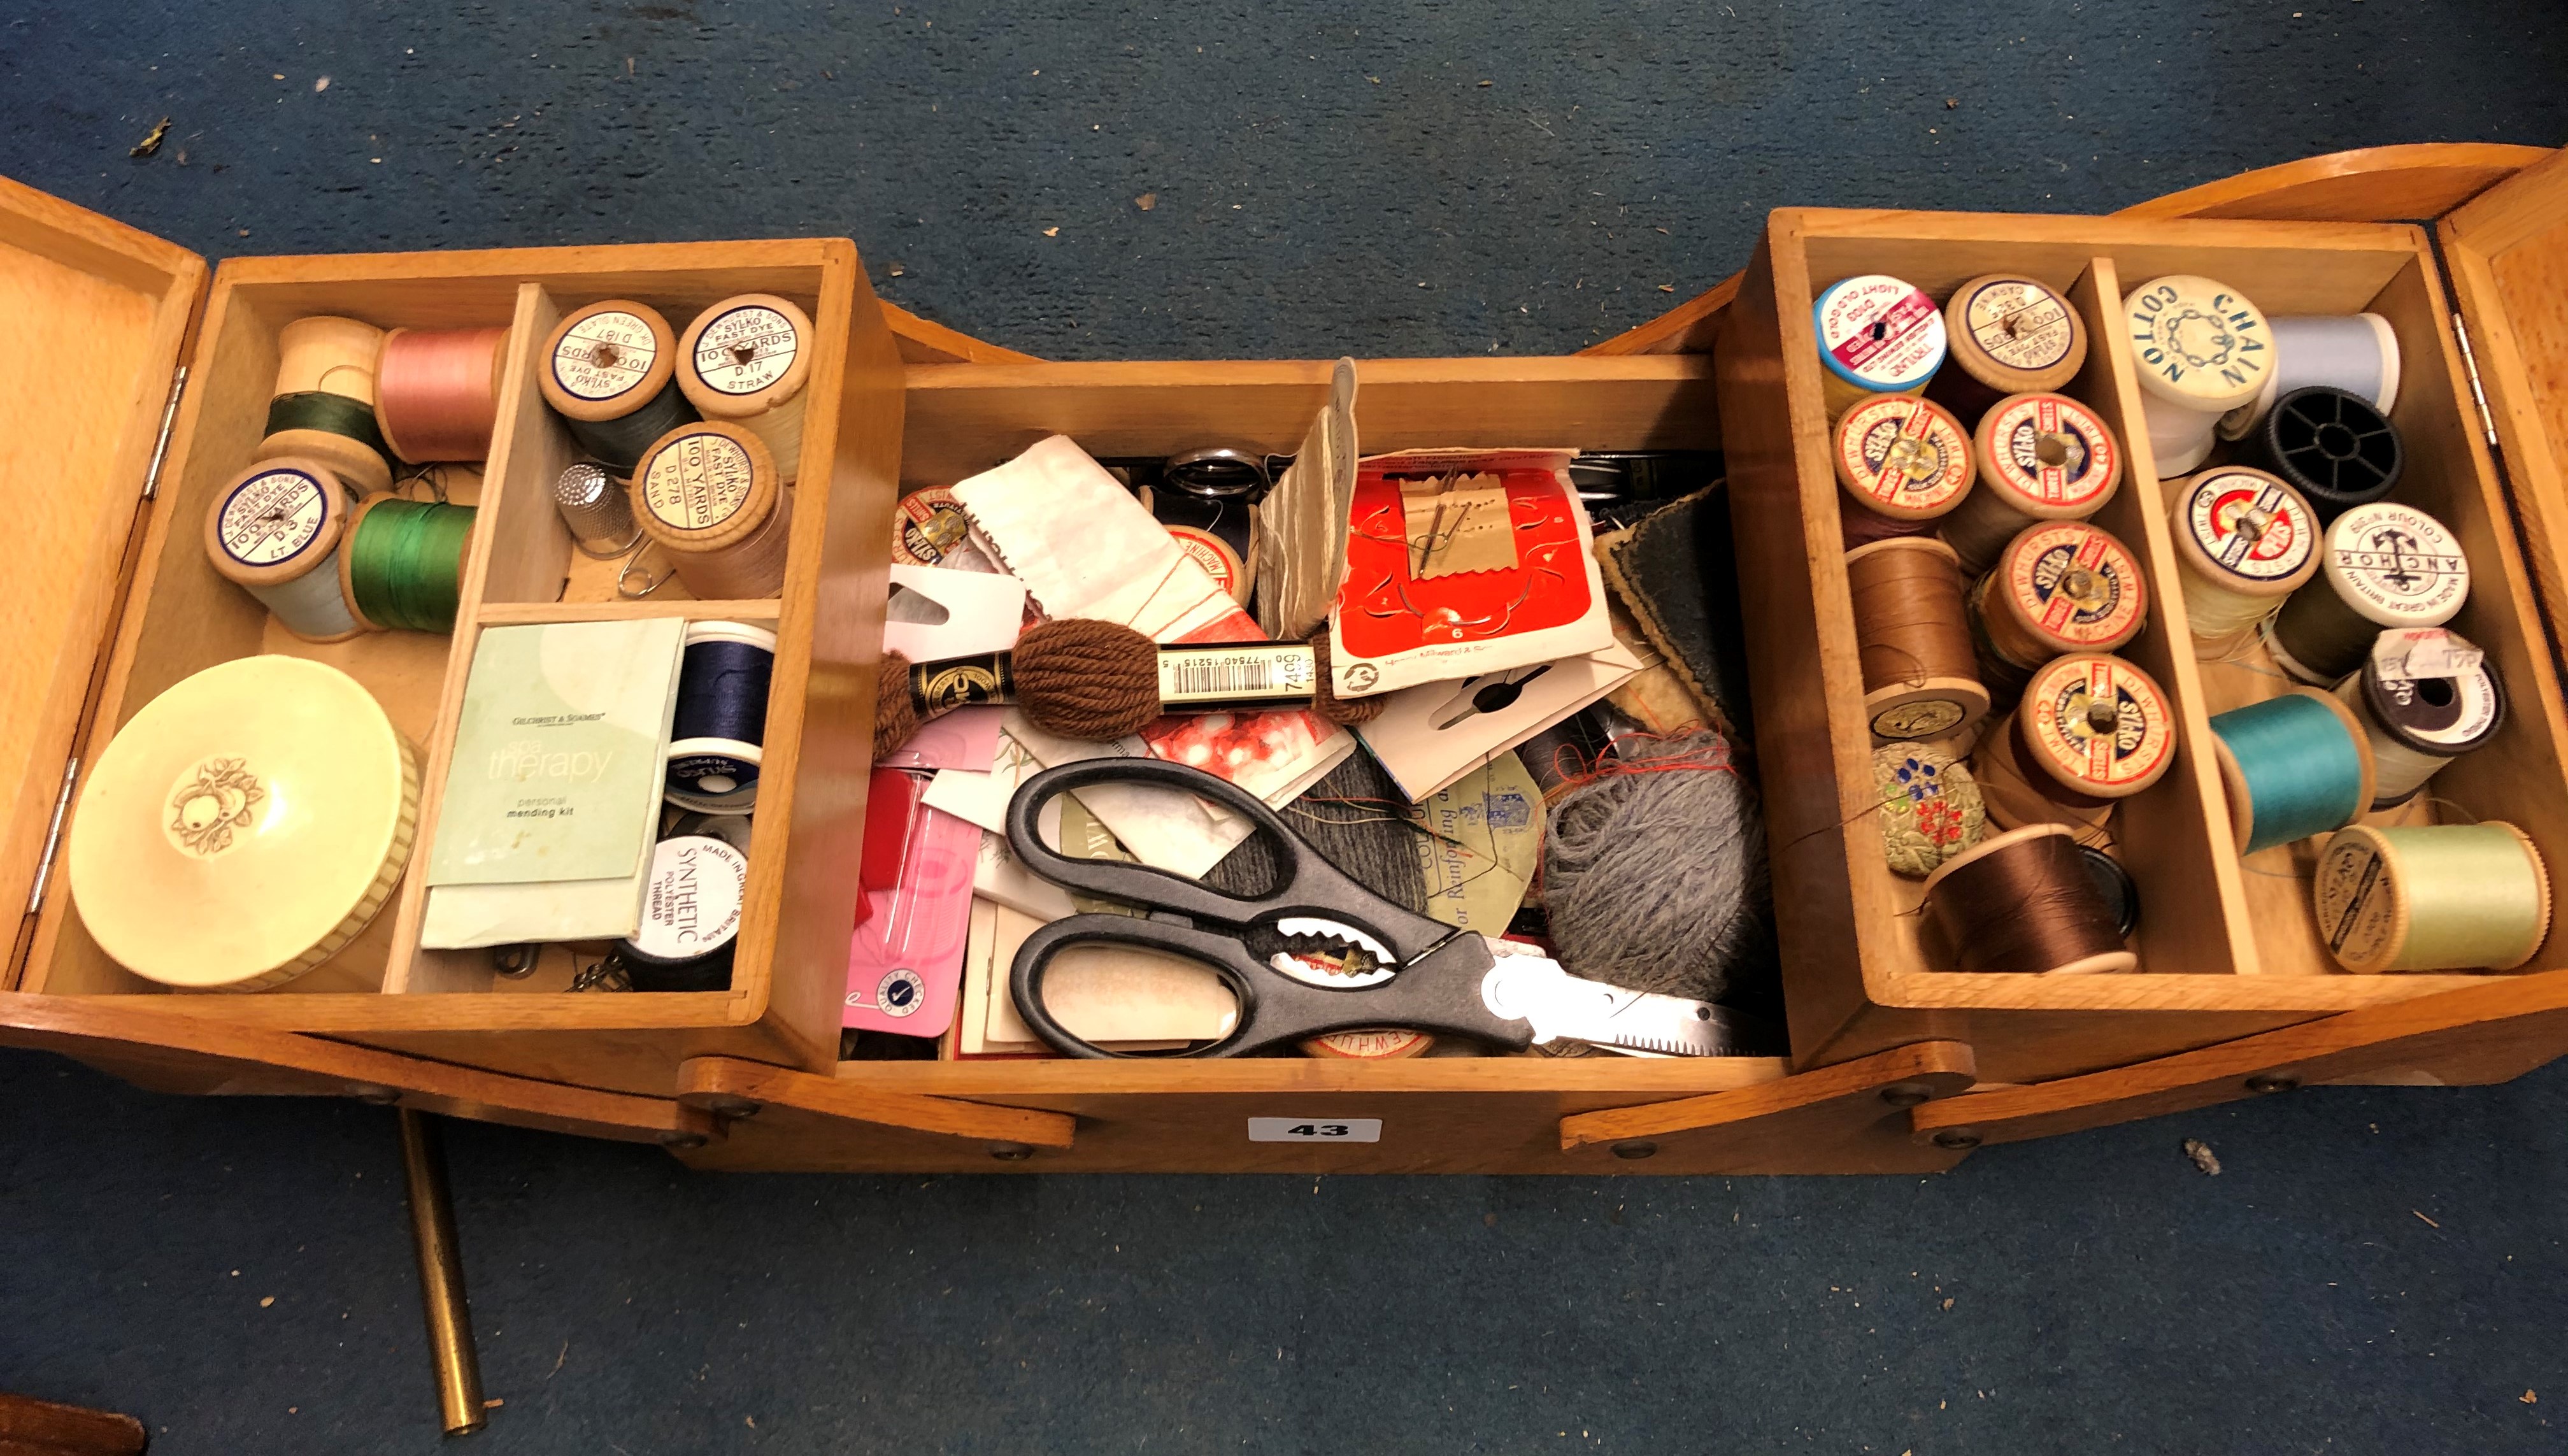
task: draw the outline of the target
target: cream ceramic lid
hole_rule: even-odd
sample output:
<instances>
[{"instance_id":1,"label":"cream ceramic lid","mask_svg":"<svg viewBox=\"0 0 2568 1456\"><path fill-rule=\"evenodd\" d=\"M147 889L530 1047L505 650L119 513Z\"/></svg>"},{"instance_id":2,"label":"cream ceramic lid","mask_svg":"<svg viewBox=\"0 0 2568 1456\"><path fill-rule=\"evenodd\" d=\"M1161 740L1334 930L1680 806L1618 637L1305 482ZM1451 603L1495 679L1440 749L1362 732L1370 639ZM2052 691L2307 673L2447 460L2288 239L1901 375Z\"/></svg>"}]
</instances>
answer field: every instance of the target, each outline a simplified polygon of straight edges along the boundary
<instances>
[{"instance_id":1,"label":"cream ceramic lid","mask_svg":"<svg viewBox=\"0 0 2568 1456\"><path fill-rule=\"evenodd\" d=\"M178 988L250 990L283 983L326 960L368 923L397 884L412 847L419 792L417 760L375 699L347 673L323 664L280 654L224 662L184 679L150 702L118 732L88 778L69 833L68 875L75 904L89 931L112 958L141 976Z\"/></svg>"},{"instance_id":2,"label":"cream ceramic lid","mask_svg":"<svg viewBox=\"0 0 2568 1456\"><path fill-rule=\"evenodd\" d=\"M2140 384L2148 393L2197 412L2220 413L2254 401L2275 369L2276 353L2267 319L2252 302L2220 282L2200 275L2165 275L2140 284L2123 299L2121 317Z\"/></svg>"}]
</instances>

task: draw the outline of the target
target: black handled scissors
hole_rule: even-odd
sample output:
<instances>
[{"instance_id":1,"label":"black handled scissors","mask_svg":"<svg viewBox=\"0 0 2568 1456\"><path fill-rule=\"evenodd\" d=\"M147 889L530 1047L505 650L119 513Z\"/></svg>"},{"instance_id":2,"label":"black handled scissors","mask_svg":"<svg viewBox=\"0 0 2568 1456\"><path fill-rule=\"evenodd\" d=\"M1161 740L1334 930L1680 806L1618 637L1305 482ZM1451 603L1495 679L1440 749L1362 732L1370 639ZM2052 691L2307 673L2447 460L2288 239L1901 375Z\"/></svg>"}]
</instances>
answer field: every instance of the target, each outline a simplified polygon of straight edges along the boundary
<instances>
[{"instance_id":1,"label":"black handled scissors","mask_svg":"<svg viewBox=\"0 0 2568 1456\"><path fill-rule=\"evenodd\" d=\"M1081 943L1117 943L1170 952L1204 964L1222 977L1236 1000L1237 1018L1227 1037L1178 1053L1192 1058L1250 1055L1332 1032L1391 1027L1469 1038L1509 1051L1565 1037L1647 1055L1734 1055L1738 1030L1726 1009L1705 1002L1620 988L1576 977L1528 946L1460 930L1396 905L1365 889L1310 848L1258 798L1209 773L1158 759L1118 757L1082 761L1043 772L1021 786L1009 804L1008 839L1017 858L1033 874L1064 887L1138 907L1145 914L1081 913L1045 924L1023 943L1011 968L1010 991L1021 1017L1039 1037L1066 1056L1103 1059L1131 1056L1082 1040L1048 1012L1044 989L1047 970L1060 950ZM1195 881L1134 863L1067 858L1044 845L1038 827L1041 809L1061 793L1104 784L1160 786L1201 796L1249 819L1278 852L1277 883L1260 899L1236 899ZM1249 941L1319 939L1347 955L1344 969L1324 973L1280 947L1260 960Z\"/></svg>"}]
</instances>

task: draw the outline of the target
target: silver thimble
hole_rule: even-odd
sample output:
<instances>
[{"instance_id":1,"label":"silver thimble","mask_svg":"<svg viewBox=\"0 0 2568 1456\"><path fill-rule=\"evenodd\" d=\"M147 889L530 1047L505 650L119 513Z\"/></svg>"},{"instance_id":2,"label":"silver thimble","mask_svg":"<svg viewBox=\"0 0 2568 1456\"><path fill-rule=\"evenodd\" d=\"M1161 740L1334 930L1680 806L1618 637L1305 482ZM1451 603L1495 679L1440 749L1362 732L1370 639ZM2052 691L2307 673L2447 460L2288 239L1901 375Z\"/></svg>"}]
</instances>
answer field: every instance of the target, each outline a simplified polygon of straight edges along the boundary
<instances>
[{"instance_id":1,"label":"silver thimble","mask_svg":"<svg viewBox=\"0 0 2568 1456\"><path fill-rule=\"evenodd\" d=\"M578 461L563 471L554 484L554 502L566 526L584 553L601 558L620 555L634 545L641 535L633 516L627 490L596 463Z\"/></svg>"}]
</instances>

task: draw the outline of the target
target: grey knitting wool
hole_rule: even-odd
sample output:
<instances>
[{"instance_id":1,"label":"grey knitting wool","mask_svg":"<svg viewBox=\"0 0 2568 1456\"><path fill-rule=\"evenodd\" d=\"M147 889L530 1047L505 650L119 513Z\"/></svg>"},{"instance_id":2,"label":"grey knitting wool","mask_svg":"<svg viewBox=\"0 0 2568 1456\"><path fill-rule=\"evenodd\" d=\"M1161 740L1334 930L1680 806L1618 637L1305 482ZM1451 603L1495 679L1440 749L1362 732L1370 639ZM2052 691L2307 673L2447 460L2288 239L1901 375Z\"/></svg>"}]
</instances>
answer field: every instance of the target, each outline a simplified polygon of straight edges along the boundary
<instances>
[{"instance_id":1,"label":"grey knitting wool","mask_svg":"<svg viewBox=\"0 0 2568 1456\"><path fill-rule=\"evenodd\" d=\"M1731 763L1729 744L1717 731L1664 739L1625 737L1600 776L1568 789L1549 805L1550 831L1543 858L1543 901L1557 957L1573 974L1629 988L1719 1000L1758 932L1767 871L1764 830L1753 783Z\"/></svg>"}]
</instances>

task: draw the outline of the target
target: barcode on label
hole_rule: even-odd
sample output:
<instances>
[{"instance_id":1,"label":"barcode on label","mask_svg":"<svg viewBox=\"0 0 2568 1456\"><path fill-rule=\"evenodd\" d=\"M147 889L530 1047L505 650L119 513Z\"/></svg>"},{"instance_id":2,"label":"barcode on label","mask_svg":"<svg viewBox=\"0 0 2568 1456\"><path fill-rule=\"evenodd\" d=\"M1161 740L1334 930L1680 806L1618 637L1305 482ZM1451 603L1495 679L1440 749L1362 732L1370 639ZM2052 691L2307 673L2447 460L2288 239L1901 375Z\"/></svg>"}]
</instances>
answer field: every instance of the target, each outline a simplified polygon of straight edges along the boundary
<instances>
[{"instance_id":1,"label":"barcode on label","mask_svg":"<svg viewBox=\"0 0 2568 1456\"><path fill-rule=\"evenodd\" d=\"M1169 705L1265 699L1290 700L1309 695L1315 675L1311 649L1299 643L1207 650L1162 649L1157 663L1161 701Z\"/></svg>"},{"instance_id":2,"label":"barcode on label","mask_svg":"<svg viewBox=\"0 0 2568 1456\"><path fill-rule=\"evenodd\" d=\"M1283 1117L1252 1117L1247 1120L1250 1142L1329 1143L1378 1143L1381 1138L1383 1120L1368 1118L1337 1119Z\"/></svg>"},{"instance_id":3,"label":"barcode on label","mask_svg":"<svg viewBox=\"0 0 2568 1456\"><path fill-rule=\"evenodd\" d=\"M1271 687L1273 675L1267 662L1257 659L1190 658L1171 662L1176 692L1182 696L1268 691Z\"/></svg>"}]
</instances>

